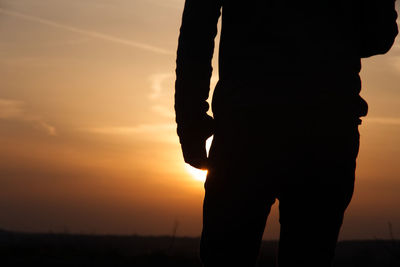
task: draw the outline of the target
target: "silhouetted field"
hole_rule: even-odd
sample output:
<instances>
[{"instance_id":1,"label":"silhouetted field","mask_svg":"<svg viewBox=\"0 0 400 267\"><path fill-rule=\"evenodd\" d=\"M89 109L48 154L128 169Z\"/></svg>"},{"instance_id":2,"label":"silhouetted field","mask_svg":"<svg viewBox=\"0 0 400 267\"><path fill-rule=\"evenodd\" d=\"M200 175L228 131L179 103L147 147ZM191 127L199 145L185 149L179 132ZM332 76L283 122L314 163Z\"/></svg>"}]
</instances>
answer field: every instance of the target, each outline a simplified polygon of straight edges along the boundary
<instances>
[{"instance_id":1,"label":"silhouetted field","mask_svg":"<svg viewBox=\"0 0 400 267\"><path fill-rule=\"evenodd\" d=\"M192 267L201 266L198 257L198 250L199 238L193 238L162 236L158 237L146 236L135 236L89 235L42 233L24 233L5 231L0 231L0 266L26 266L34 264L41 266L137 266L141 267L156 266ZM370 241L343 241L338 244L334 267L400 267L400 241L372 240ZM260 254L259 266L276 266L277 241L264 241Z\"/></svg>"}]
</instances>

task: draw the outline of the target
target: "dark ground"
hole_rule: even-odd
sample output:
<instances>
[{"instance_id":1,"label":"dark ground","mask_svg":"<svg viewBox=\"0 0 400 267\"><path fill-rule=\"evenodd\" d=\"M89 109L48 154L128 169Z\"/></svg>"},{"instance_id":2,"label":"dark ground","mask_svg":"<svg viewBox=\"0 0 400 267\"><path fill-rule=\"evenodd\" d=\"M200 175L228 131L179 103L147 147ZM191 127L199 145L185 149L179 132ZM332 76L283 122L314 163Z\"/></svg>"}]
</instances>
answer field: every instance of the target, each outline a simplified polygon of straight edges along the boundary
<instances>
[{"instance_id":1,"label":"dark ground","mask_svg":"<svg viewBox=\"0 0 400 267\"><path fill-rule=\"evenodd\" d=\"M198 251L199 238L187 238L183 237L175 238L168 236L153 237L135 236L87 235L44 233L46 234L12 232L0 230L0 266L4 267L13 266L30 266L34 264L41 266L135 266L142 267L155 266L194 267L201 266L198 259ZM369 240L367 241L343 241L338 244L334 267L400 267L400 240ZM277 241L264 241L260 255L259 266L274 267L276 263Z\"/></svg>"}]
</instances>

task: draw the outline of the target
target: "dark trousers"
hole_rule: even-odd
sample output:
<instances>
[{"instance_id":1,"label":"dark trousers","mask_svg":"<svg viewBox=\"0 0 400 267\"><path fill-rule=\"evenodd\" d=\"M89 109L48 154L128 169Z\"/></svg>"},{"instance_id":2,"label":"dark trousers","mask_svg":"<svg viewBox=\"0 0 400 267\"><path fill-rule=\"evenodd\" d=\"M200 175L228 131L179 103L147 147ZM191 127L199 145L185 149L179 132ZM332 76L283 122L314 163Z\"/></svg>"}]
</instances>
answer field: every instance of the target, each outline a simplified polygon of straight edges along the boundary
<instances>
[{"instance_id":1,"label":"dark trousers","mask_svg":"<svg viewBox=\"0 0 400 267\"><path fill-rule=\"evenodd\" d=\"M361 122L358 117L346 115L321 115L305 112L288 116L278 116L272 112L262 112L254 110L232 112L224 116L216 117L217 126L209 156L209 170L205 186L205 195L203 211L203 227L200 250L200 256L204 266L255 266L267 218L274 201L279 199L280 223L281 227L278 260L280 267L293 267L310 266L327 267L331 265L345 210L349 204L353 194L356 162L359 146L359 137L358 126Z\"/></svg>"}]
</instances>

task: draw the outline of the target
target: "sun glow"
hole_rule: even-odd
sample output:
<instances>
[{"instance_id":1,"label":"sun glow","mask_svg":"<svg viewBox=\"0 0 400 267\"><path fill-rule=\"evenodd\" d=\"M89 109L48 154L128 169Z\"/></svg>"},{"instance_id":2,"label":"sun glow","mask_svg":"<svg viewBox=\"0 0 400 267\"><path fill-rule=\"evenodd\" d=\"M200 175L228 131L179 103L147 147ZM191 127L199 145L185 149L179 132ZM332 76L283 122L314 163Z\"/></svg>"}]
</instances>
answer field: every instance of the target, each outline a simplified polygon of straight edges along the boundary
<instances>
[{"instance_id":1,"label":"sun glow","mask_svg":"<svg viewBox=\"0 0 400 267\"><path fill-rule=\"evenodd\" d=\"M193 167L188 164L185 164L186 169L189 174L191 175L193 179L201 182L205 182L207 173L209 171L205 170L201 170Z\"/></svg>"},{"instance_id":2,"label":"sun glow","mask_svg":"<svg viewBox=\"0 0 400 267\"><path fill-rule=\"evenodd\" d=\"M201 170L193 167L187 164L185 164L186 171L191 175L193 179L201 182L205 182L208 170ZM209 153L209 151L212 143L213 137L212 135L206 142L206 146L207 156Z\"/></svg>"}]
</instances>

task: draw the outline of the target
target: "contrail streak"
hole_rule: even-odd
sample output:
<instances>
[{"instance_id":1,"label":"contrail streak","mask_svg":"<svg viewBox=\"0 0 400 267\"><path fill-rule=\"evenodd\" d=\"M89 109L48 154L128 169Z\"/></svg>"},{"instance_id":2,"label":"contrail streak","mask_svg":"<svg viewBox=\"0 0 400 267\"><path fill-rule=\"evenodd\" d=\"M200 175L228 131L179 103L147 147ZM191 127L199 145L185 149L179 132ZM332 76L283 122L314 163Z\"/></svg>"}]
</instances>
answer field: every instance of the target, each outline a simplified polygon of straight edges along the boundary
<instances>
[{"instance_id":1,"label":"contrail streak","mask_svg":"<svg viewBox=\"0 0 400 267\"><path fill-rule=\"evenodd\" d=\"M107 41L125 45L141 49L160 54L170 55L174 52L157 47L142 43L130 40L120 38L116 37L106 34L98 32L85 30L70 26L61 24L42 18L29 15L0 8L0 13L10 16L16 17L21 19L35 22L50 26L77 33L81 34L95 38L100 39Z\"/></svg>"}]
</instances>

